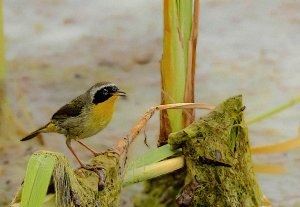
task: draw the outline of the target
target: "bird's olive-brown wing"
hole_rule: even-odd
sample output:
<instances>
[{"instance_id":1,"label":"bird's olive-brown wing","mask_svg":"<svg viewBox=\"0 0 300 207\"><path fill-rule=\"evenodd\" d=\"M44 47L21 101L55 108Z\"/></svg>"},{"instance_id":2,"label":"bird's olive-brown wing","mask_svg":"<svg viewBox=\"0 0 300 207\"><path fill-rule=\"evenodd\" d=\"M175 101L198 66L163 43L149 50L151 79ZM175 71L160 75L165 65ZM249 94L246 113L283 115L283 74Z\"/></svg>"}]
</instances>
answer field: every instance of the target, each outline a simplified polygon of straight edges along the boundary
<instances>
[{"instance_id":1,"label":"bird's olive-brown wing","mask_svg":"<svg viewBox=\"0 0 300 207\"><path fill-rule=\"evenodd\" d=\"M75 117L80 115L82 111L82 110L87 102L88 101L87 98L86 94L84 94L76 98L69 103L60 108L52 117L52 120L61 120L66 119L70 117Z\"/></svg>"}]
</instances>

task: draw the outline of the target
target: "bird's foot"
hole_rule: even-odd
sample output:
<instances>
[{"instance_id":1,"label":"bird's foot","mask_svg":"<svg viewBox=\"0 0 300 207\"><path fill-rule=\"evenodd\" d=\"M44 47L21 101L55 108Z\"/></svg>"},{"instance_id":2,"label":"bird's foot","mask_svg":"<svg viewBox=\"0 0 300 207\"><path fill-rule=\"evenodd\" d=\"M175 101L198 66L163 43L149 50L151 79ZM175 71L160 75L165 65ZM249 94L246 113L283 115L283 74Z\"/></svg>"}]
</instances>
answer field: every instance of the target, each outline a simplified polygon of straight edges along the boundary
<instances>
[{"instance_id":1,"label":"bird's foot","mask_svg":"<svg viewBox=\"0 0 300 207\"><path fill-rule=\"evenodd\" d=\"M104 188L106 180L106 177L105 172L103 168L99 166L89 165L80 165L82 166L78 169L81 169L82 168L86 170L95 172L98 176L99 178L98 187L98 191L102 191Z\"/></svg>"}]
</instances>

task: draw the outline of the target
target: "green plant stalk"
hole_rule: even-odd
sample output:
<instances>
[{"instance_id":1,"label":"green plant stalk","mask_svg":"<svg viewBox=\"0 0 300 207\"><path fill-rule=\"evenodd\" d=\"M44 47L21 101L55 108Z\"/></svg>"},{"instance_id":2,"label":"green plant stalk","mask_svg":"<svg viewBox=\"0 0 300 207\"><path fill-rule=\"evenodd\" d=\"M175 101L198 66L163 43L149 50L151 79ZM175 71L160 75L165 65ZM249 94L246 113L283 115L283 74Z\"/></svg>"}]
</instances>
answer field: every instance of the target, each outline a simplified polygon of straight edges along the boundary
<instances>
[{"instance_id":1,"label":"green plant stalk","mask_svg":"<svg viewBox=\"0 0 300 207\"><path fill-rule=\"evenodd\" d=\"M183 156L179 156L181 157L177 157L158 162L153 164L137 168L127 171L123 182L123 186L126 186L135 183L147 180L158 177L158 176L167 174L183 167L185 162Z\"/></svg>"},{"instance_id":2,"label":"green plant stalk","mask_svg":"<svg viewBox=\"0 0 300 207\"><path fill-rule=\"evenodd\" d=\"M284 110L300 102L300 96L297 97L273 109L272 110L257 116L249 120L247 123L249 125L253 124L267 118Z\"/></svg>"},{"instance_id":3,"label":"green plant stalk","mask_svg":"<svg viewBox=\"0 0 300 207\"><path fill-rule=\"evenodd\" d=\"M185 69L187 70L189 50L189 42L191 34L192 24L192 12L190 11L193 11L193 1L191 0L185 1L187 0L181 1L183 0L176 0L177 2L177 9L179 13L179 25L182 38L184 53L184 57Z\"/></svg>"},{"instance_id":4,"label":"green plant stalk","mask_svg":"<svg viewBox=\"0 0 300 207\"><path fill-rule=\"evenodd\" d=\"M144 166L154 163L158 162L181 152L180 150L171 150L169 143L158 148L155 148L149 151L133 161L129 163L127 167L127 171L131 170Z\"/></svg>"},{"instance_id":5,"label":"green plant stalk","mask_svg":"<svg viewBox=\"0 0 300 207\"><path fill-rule=\"evenodd\" d=\"M194 51L194 47L189 48L191 42L190 41L192 29L193 9L193 0L164 0L164 30L163 53L161 61L161 79L162 85L161 100L161 104L179 103L190 102L194 102L194 84L186 81L193 81L194 69L196 67L191 67L193 62L193 54L190 54L190 51ZM146 207L155 206L160 207L171 206L175 206L175 200L173 199L180 190L184 182L184 171L180 170L179 172L153 179L145 184L145 190L148 193L141 193L133 199L134 204L136 207L141 206ZM168 135L172 132L180 130L187 124L192 121L194 117L193 110L189 110L189 114L191 114L188 119L185 116L182 109L177 109L173 110L160 111L160 134L158 142L158 146L166 144L168 140ZM167 168L160 168L154 171L154 173L161 169L163 170Z\"/></svg>"},{"instance_id":6,"label":"green plant stalk","mask_svg":"<svg viewBox=\"0 0 300 207\"><path fill-rule=\"evenodd\" d=\"M25 177L24 186L22 192L21 207L29 207L33 206L38 207L44 206L43 205L48 187L56 161L56 157L52 156L48 154L34 154L30 159L28 165Z\"/></svg>"},{"instance_id":7,"label":"green plant stalk","mask_svg":"<svg viewBox=\"0 0 300 207\"><path fill-rule=\"evenodd\" d=\"M188 41L190 37L191 30L192 14L192 0L179 1L169 0L165 0L164 23L164 40L162 62L161 69L163 94L165 102L163 104L184 102L184 97L186 81L188 56ZM167 110L167 113L170 125L171 131L177 131L183 128L183 124L182 109L178 109L176 110Z\"/></svg>"}]
</instances>

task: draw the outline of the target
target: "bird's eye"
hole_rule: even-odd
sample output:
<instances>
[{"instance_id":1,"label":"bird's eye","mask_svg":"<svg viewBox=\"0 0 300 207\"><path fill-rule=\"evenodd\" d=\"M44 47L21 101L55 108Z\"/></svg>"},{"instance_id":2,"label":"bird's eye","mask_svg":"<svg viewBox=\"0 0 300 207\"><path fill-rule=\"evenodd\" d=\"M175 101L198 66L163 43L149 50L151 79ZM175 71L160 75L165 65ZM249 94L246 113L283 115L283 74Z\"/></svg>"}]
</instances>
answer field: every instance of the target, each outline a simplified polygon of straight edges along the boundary
<instances>
[{"instance_id":1,"label":"bird's eye","mask_svg":"<svg viewBox=\"0 0 300 207\"><path fill-rule=\"evenodd\" d=\"M118 92L116 91L120 90L116 87L114 87L113 90L114 92Z\"/></svg>"},{"instance_id":2,"label":"bird's eye","mask_svg":"<svg viewBox=\"0 0 300 207\"><path fill-rule=\"evenodd\" d=\"M108 94L108 90L107 89L103 89L103 95L107 96Z\"/></svg>"}]
</instances>

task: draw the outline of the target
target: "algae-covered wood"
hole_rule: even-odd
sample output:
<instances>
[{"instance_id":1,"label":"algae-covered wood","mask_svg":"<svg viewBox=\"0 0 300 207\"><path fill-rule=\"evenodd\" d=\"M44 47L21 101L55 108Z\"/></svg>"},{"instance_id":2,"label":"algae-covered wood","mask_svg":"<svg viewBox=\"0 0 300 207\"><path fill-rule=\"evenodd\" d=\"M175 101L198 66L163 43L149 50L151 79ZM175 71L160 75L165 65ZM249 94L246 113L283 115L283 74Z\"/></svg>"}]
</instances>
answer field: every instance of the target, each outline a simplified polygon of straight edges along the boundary
<instances>
[{"instance_id":1,"label":"algae-covered wood","mask_svg":"<svg viewBox=\"0 0 300 207\"><path fill-rule=\"evenodd\" d=\"M245 125L243 111L245 108L242 103L242 96L237 96L229 99L217 106L214 111L196 121L186 128L178 132L170 134L169 139L169 143L175 148L181 147L186 160L187 174L185 181L185 186L177 200L180 205L203 206L262 206L263 195L257 182L254 171L249 143L247 127Z\"/></svg>"}]
</instances>

